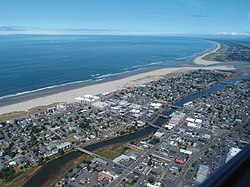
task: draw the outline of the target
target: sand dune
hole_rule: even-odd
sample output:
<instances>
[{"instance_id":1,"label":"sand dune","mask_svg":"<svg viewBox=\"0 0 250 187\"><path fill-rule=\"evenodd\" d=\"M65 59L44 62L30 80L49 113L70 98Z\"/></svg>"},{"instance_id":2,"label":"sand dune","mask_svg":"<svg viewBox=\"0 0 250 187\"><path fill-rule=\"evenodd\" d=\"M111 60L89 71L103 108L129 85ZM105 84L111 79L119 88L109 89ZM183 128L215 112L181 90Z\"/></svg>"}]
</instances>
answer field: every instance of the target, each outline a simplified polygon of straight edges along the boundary
<instances>
[{"instance_id":1,"label":"sand dune","mask_svg":"<svg viewBox=\"0 0 250 187\"><path fill-rule=\"evenodd\" d=\"M216 42L217 46L213 51L209 52L197 57L194 59L194 63L198 65L202 65L205 66L217 64L221 63L222 62L215 61L211 61L202 59L203 57L209 54L213 53L217 51L221 48L221 46L218 42L217 44Z\"/></svg>"}]
</instances>

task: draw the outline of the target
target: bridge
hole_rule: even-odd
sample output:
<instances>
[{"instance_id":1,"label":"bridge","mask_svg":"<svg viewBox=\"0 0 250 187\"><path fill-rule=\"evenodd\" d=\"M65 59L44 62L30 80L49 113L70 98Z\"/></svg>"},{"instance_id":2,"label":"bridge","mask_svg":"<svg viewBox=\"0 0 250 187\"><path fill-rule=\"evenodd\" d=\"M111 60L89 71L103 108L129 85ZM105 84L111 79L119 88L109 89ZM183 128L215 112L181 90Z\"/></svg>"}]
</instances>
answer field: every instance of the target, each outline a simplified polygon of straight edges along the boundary
<instances>
[{"instance_id":1,"label":"bridge","mask_svg":"<svg viewBox=\"0 0 250 187\"><path fill-rule=\"evenodd\" d=\"M174 108L179 109L184 108L182 106L170 105L171 108Z\"/></svg>"},{"instance_id":2,"label":"bridge","mask_svg":"<svg viewBox=\"0 0 250 187\"><path fill-rule=\"evenodd\" d=\"M148 122L149 126L151 126L155 128L159 128L158 129L162 127L156 125L151 122Z\"/></svg>"},{"instance_id":3,"label":"bridge","mask_svg":"<svg viewBox=\"0 0 250 187\"><path fill-rule=\"evenodd\" d=\"M100 157L100 156L96 154L85 149L83 149L79 147L75 148L79 151L94 157Z\"/></svg>"},{"instance_id":4,"label":"bridge","mask_svg":"<svg viewBox=\"0 0 250 187\"><path fill-rule=\"evenodd\" d=\"M116 163L111 160L110 160L99 155L94 153L82 148L78 147L76 147L77 150L84 153L94 157L100 158L108 162L109 163L115 164L120 166L124 169L126 170L128 169L132 170L131 169L130 167L127 167L119 163Z\"/></svg>"},{"instance_id":5,"label":"bridge","mask_svg":"<svg viewBox=\"0 0 250 187\"><path fill-rule=\"evenodd\" d=\"M159 116L167 119L171 117L170 116L162 115L162 114Z\"/></svg>"}]
</instances>

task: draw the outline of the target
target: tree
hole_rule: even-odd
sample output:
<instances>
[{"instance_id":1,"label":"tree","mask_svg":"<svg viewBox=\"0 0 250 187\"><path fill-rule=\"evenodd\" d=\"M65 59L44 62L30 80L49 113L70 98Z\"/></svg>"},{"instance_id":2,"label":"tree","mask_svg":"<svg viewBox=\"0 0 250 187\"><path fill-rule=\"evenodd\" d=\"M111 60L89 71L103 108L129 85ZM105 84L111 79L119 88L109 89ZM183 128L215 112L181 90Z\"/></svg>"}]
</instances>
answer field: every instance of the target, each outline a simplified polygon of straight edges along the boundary
<instances>
[{"instance_id":1,"label":"tree","mask_svg":"<svg viewBox=\"0 0 250 187\"><path fill-rule=\"evenodd\" d=\"M147 163L148 166L151 166L153 164L151 158Z\"/></svg>"},{"instance_id":2,"label":"tree","mask_svg":"<svg viewBox=\"0 0 250 187\"><path fill-rule=\"evenodd\" d=\"M89 124L89 120L85 120L87 121L82 121L79 123L79 127L81 127L83 129L89 129L90 128Z\"/></svg>"},{"instance_id":3,"label":"tree","mask_svg":"<svg viewBox=\"0 0 250 187\"><path fill-rule=\"evenodd\" d=\"M58 152L60 155L64 155L64 153L65 153L63 149L59 149Z\"/></svg>"},{"instance_id":4,"label":"tree","mask_svg":"<svg viewBox=\"0 0 250 187\"><path fill-rule=\"evenodd\" d=\"M160 142L160 139L158 138L153 138L149 143L153 145L154 145Z\"/></svg>"},{"instance_id":5,"label":"tree","mask_svg":"<svg viewBox=\"0 0 250 187\"><path fill-rule=\"evenodd\" d=\"M43 157L38 160L38 165L44 165L45 163L45 161Z\"/></svg>"},{"instance_id":6,"label":"tree","mask_svg":"<svg viewBox=\"0 0 250 187\"><path fill-rule=\"evenodd\" d=\"M152 176L148 178L148 182L152 184L154 184L155 180L153 176Z\"/></svg>"},{"instance_id":7,"label":"tree","mask_svg":"<svg viewBox=\"0 0 250 187\"><path fill-rule=\"evenodd\" d=\"M118 133L120 133L120 135L122 135L126 133L126 131L122 130Z\"/></svg>"},{"instance_id":8,"label":"tree","mask_svg":"<svg viewBox=\"0 0 250 187\"><path fill-rule=\"evenodd\" d=\"M0 178L5 179L7 181L9 181L15 178L16 177L14 169L11 167L7 167L3 169L2 169L0 173Z\"/></svg>"}]
</instances>

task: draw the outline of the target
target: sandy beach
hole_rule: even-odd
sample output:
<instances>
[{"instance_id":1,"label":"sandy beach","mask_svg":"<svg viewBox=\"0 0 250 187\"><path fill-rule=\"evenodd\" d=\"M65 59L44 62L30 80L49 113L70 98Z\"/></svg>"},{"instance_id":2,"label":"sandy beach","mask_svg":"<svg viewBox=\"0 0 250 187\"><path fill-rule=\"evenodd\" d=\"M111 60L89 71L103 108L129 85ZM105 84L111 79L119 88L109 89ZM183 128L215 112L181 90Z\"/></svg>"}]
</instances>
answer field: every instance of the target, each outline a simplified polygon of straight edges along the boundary
<instances>
[{"instance_id":1,"label":"sandy beach","mask_svg":"<svg viewBox=\"0 0 250 187\"><path fill-rule=\"evenodd\" d=\"M194 61L195 64L205 66L217 64L222 63L217 61L212 61L201 59L205 56L208 55L217 51L221 48L221 45L220 44L216 42L217 46L215 49L202 55L195 58Z\"/></svg>"},{"instance_id":2,"label":"sandy beach","mask_svg":"<svg viewBox=\"0 0 250 187\"><path fill-rule=\"evenodd\" d=\"M132 86L150 82L150 81L160 79L169 74L172 75L181 71L185 72L189 70L202 69L207 69L214 70L212 69L225 70L233 70L234 68L230 66L215 66L211 67L190 67L170 68L166 68L155 70L148 72L142 73L124 78L117 80L97 84L83 87L62 92L25 101L21 102L0 107L0 114L4 114L16 111L27 111L30 109L35 107L49 105L55 103L61 102L65 102L69 103L74 102L76 97L83 96L87 94L91 94L94 95L99 93L103 93L112 92L123 88L127 86Z\"/></svg>"}]
</instances>

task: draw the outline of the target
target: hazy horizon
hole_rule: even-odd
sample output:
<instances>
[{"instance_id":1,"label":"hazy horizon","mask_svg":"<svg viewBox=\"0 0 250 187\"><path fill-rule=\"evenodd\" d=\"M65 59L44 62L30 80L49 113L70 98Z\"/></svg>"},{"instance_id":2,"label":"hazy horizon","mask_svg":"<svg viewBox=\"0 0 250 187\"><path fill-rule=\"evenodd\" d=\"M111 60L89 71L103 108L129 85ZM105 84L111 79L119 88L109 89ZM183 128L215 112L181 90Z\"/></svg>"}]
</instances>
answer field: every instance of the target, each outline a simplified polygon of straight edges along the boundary
<instances>
[{"instance_id":1,"label":"hazy horizon","mask_svg":"<svg viewBox=\"0 0 250 187\"><path fill-rule=\"evenodd\" d=\"M212 34L229 35L243 35L250 36L250 1L246 0L238 1L228 1L224 0L218 1L213 0L209 1L197 0L191 0L187 1L181 0L172 1L168 0L157 0L153 1L147 0L112 0L108 1L90 0L81 1L75 0L70 1L64 0L56 0L52 1L46 0L40 2L28 0L22 1L15 0L11 1L0 1L0 8L1 15L0 20L0 34L76 34L89 32L93 33L95 32L107 34L107 33L122 34L173 34L178 35L189 34L214 35Z\"/></svg>"}]
</instances>

